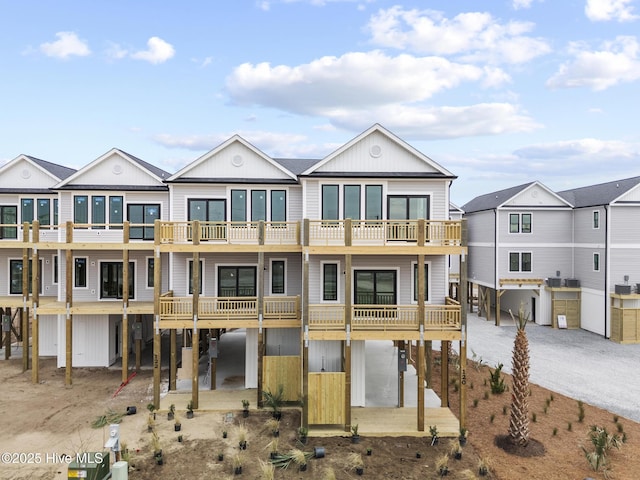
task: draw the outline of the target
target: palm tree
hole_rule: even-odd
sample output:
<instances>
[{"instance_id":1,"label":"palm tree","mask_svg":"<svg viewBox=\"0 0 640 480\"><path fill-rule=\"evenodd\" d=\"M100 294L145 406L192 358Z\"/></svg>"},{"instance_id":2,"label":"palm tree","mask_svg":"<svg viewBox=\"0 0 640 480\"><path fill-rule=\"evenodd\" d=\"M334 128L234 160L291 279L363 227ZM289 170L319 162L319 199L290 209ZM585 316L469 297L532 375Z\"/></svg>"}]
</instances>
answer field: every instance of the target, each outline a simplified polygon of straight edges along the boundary
<instances>
[{"instance_id":1,"label":"palm tree","mask_svg":"<svg viewBox=\"0 0 640 480\"><path fill-rule=\"evenodd\" d=\"M509 309L512 318L516 324L517 331L514 343L512 362L512 378L513 386L509 432L509 436L513 443L517 445L524 446L528 445L530 432L529 429L528 407L529 391L529 371L530 365L529 346L525 328L528 321L529 315L525 315L524 307L521 303L518 313L517 320Z\"/></svg>"}]
</instances>

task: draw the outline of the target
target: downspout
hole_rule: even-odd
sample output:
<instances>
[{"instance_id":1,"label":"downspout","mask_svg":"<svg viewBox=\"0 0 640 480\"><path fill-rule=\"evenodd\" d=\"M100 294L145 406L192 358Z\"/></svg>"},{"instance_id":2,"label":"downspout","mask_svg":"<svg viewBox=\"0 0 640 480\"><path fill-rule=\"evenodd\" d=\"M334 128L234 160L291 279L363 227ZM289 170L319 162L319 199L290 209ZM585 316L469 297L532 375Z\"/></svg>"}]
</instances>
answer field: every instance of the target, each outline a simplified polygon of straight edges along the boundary
<instances>
[{"instance_id":1,"label":"downspout","mask_svg":"<svg viewBox=\"0 0 640 480\"><path fill-rule=\"evenodd\" d=\"M604 268L605 272L604 287L604 296L605 300L604 305L604 338L609 340L609 336L607 335L608 317L608 310L609 302L608 298L609 292L609 271L608 267L609 249L609 212L608 205L604 205L605 215L605 249Z\"/></svg>"},{"instance_id":2,"label":"downspout","mask_svg":"<svg viewBox=\"0 0 640 480\"><path fill-rule=\"evenodd\" d=\"M494 293L497 297L497 290L499 270L498 258L498 234L499 228L498 223L499 219L498 212L498 208L494 208L494 223L495 227L494 234ZM499 326L499 318L500 312L496 311L495 313L496 315L495 324ZM489 304L489 309L490 311L491 304ZM497 298L496 299L496 308L497 306Z\"/></svg>"}]
</instances>

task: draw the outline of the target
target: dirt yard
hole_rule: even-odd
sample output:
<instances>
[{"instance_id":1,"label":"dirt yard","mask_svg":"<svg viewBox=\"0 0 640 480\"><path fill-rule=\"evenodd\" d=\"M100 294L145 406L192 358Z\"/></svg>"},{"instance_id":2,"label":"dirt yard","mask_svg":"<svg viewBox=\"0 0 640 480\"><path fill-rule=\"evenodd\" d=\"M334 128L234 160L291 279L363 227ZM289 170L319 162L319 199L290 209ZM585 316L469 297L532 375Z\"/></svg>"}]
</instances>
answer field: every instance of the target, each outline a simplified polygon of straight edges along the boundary
<instances>
[{"instance_id":1,"label":"dirt yard","mask_svg":"<svg viewBox=\"0 0 640 480\"><path fill-rule=\"evenodd\" d=\"M163 465L156 465L147 424L149 413L146 408L151 398L151 372L141 372L113 399L121 381L120 371L101 369L78 369L73 372L73 387L65 388L63 370L56 369L53 360L41 361L41 385L32 385L30 372L23 373L20 358L0 362L1 405L3 413L0 451L14 455L3 455L0 465L0 478L8 480L67 479L67 464L59 461L61 455L84 451L101 451L108 433L108 428L93 429L90 423L110 410L123 414L129 406L137 406L137 414L123 417L121 425L121 437L129 453L131 479L154 479L263 478L260 463L269 459L269 444L274 438L265 423L270 417L268 412L253 411L246 420L238 410L230 416L221 413L196 413L193 419L184 419L184 410L176 413L182 424L181 432L175 432L173 421L167 420L166 412L157 412L154 428L163 450ZM589 425L603 425L612 434L623 430L628 441L609 456L610 477L621 480L638 478L640 467L640 425L588 405L584 405L584 421L578 422L579 407L576 401L533 385L529 411L537 420L531 423L532 437L544 445L544 457L523 458L508 454L495 445L496 436L506 433L508 428L508 392L501 395L487 395L489 374L487 367L474 368L471 362L467 370L469 391L469 441L460 460L449 459L449 478L536 479L563 479L604 478L604 473L590 470L580 446L587 445ZM297 442L296 431L300 423L297 409L287 409L282 419L277 451L285 453L295 446L312 453L315 446L324 448L325 458L310 458L306 472L293 463L287 470L275 470L275 479L326 478L330 470L338 479L358 477L347 461L350 452L360 453L364 461L364 477L389 479L440 478L435 467L436 459L450 450L449 439L440 439L438 446L431 446L428 431L424 437L376 438L362 437L359 444L353 444L350 438L310 438L304 447ZM247 428L247 450L239 451L237 436L240 422ZM477 476L477 463L480 458L490 461L492 466L489 476ZM458 411L454 377L450 387L451 409ZM239 454L243 462L242 475L234 476L234 458ZM224 429L229 433L226 439L221 436ZM218 460L218 453L223 453L223 461ZM470 471L467 477L462 476L465 469Z\"/></svg>"}]
</instances>

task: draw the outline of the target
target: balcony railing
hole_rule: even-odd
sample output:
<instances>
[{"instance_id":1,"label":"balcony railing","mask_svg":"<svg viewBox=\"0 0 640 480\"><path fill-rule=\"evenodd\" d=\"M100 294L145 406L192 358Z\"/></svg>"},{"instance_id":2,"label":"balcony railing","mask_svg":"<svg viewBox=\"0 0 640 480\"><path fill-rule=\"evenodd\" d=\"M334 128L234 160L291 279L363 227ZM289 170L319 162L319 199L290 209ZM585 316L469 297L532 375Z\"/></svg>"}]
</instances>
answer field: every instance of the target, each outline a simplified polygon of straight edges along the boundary
<instances>
[{"instance_id":1,"label":"balcony railing","mask_svg":"<svg viewBox=\"0 0 640 480\"><path fill-rule=\"evenodd\" d=\"M417 305L359 305L351 307L351 330L394 330L417 331L420 327ZM341 304L311 304L309 308L308 322L310 330L345 330L345 306ZM460 306L456 304L449 304L445 305L425 305L424 330L460 330L461 321Z\"/></svg>"},{"instance_id":2,"label":"balcony railing","mask_svg":"<svg viewBox=\"0 0 640 480\"><path fill-rule=\"evenodd\" d=\"M215 242L231 244L257 244L278 245L282 244L295 245L299 244L299 222L199 222L199 240L206 242ZM162 221L159 226L160 242L164 244L185 243L191 243L194 239L194 222L190 221L184 222L168 222Z\"/></svg>"},{"instance_id":3,"label":"balcony railing","mask_svg":"<svg viewBox=\"0 0 640 480\"><path fill-rule=\"evenodd\" d=\"M404 243L420 245L460 246L462 242L462 221L433 220L310 220L309 225L309 242L311 246L350 245L373 245L380 246Z\"/></svg>"},{"instance_id":4,"label":"balcony railing","mask_svg":"<svg viewBox=\"0 0 640 480\"><path fill-rule=\"evenodd\" d=\"M258 297L206 297L200 296L198 303L198 320L235 320L239 319L258 320ZM175 297L169 293L159 297L159 312L161 321L165 320L180 321L193 321L193 297ZM284 297L264 297L263 320L300 319L300 299L296 296L288 296Z\"/></svg>"}]
</instances>

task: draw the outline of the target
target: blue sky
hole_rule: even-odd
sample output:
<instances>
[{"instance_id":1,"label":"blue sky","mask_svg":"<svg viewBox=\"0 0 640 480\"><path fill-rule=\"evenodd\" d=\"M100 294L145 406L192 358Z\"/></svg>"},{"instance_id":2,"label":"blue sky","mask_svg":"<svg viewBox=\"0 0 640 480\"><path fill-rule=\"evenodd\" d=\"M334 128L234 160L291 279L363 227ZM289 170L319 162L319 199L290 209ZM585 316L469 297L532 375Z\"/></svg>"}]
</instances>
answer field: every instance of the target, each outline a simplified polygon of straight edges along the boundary
<instances>
[{"instance_id":1,"label":"blue sky","mask_svg":"<svg viewBox=\"0 0 640 480\"><path fill-rule=\"evenodd\" d=\"M79 169L116 146L172 173L237 133L273 157L321 158L378 122L458 176L452 187L452 201L460 205L481 194L535 180L558 190L640 175L640 131L637 118L640 101L640 0L552 0L432 1L341 0L93 1L0 0L0 164L23 153Z\"/></svg>"}]
</instances>

